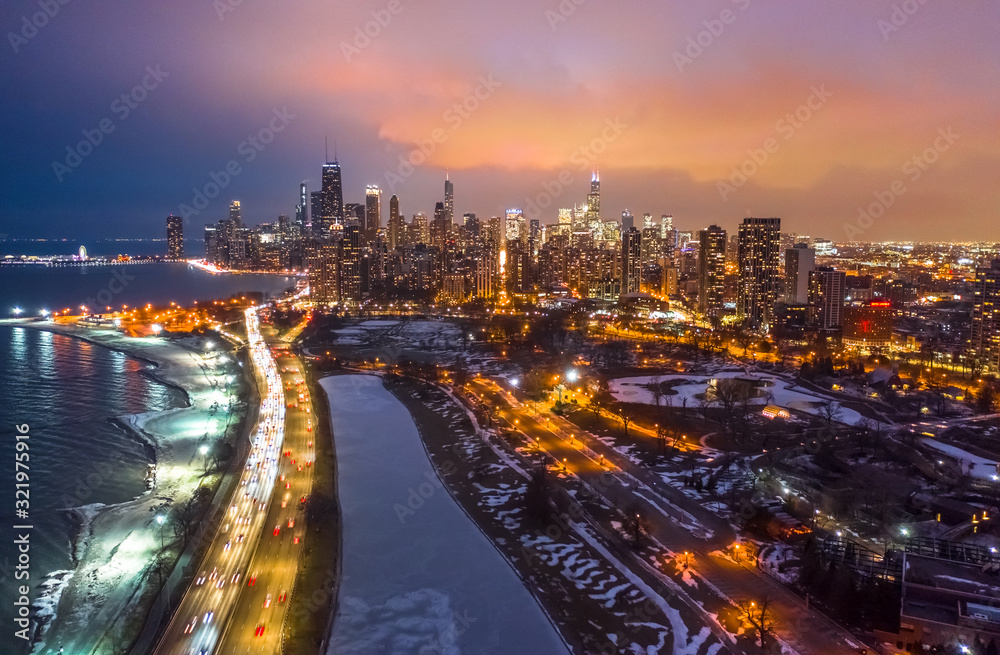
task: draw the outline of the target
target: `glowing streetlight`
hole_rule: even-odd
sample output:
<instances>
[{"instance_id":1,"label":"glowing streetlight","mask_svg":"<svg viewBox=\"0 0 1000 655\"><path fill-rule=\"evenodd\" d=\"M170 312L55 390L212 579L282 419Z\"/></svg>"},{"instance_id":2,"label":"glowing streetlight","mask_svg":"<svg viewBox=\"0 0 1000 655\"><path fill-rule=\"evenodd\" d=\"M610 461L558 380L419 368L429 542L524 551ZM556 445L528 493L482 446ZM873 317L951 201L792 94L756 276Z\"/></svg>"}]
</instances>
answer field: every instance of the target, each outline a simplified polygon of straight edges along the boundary
<instances>
[{"instance_id":1,"label":"glowing streetlight","mask_svg":"<svg viewBox=\"0 0 1000 655\"><path fill-rule=\"evenodd\" d=\"M15 316L20 316L23 310L19 307L14 307L12 311Z\"/></svg>"}]
</instances>

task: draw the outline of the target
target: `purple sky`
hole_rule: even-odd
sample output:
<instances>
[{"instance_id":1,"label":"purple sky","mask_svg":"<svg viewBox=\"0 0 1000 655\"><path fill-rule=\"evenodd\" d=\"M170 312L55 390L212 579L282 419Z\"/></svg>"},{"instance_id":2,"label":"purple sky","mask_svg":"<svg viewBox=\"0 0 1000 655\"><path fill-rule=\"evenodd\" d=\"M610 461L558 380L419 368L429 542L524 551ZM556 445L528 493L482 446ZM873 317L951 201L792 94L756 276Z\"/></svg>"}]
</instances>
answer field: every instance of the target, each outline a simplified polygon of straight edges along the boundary
<instances>
[{"instance_id":1,"label":"purple sky","mask_svg":"<svg viewBox=\"0 0 1000 655\"><path fill-rule=\"evenodd\" d=\"M3 110L0 233L12 236L162 236L164 217L186 203L233 159L241 171L191 223L192 236L223 215L230 198L239 198L251 223L293 213L299 181L317 185L326 136L336 143L348 202L362 202L366 183L399 195L404 213L432 212L448 169L456 188L456 211L488 216L538 200L542 222L554 222L557 209L584 200L592 167L601 169L604 217L672 213L680 229L698 229L712 222L731 229L744 215L781 216L785 230L829 239L1000 240L1000 5L993 1L843 0L833 3L730 1L512 0L488 3L453 0L348 1L180 0L164 3L101 0L63 5L36 34L22 32L24 18L40 12L38 1L15 0L0 9L5 45L0 106ZM252 146L240 145L284 109L295 117L248 162ZM114 129L73 166L70 152L103 119ZM148 87L126 117L115 101L145 79ZM434 148L411 173L399 163L428 139ZM155 82L145 70L158 67L166 76ZM368 28L374 38L355 41L356 31Z\"/></svg>"}]
</instances>

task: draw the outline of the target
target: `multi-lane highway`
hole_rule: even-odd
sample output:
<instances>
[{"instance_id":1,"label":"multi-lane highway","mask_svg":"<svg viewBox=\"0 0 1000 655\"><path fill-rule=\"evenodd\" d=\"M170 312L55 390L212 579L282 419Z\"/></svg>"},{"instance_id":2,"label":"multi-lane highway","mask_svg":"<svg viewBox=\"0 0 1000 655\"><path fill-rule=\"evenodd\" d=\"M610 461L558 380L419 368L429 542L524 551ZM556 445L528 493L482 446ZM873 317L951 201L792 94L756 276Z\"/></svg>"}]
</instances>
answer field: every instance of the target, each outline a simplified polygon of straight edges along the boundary
<instances>
[{"instance_id":1,"label":"multi-lane highway","mask_svg":"<svg viewBox=\"0 0 1000 655\"><path fill-rule=\"evenodd\" d=\"M192 655L247 652L280 653L281 628L294 581L298 555L302 546L303 530L299 509L311 486L312 442L311 408L299 365L290 357L280 365L261 334L256 307L246 310L246 328L252 363L262 387L261 406L250 454L222 523L211 544L196 577L183 598L157 648L156 653Z\"/></svg>"}]
</instances>

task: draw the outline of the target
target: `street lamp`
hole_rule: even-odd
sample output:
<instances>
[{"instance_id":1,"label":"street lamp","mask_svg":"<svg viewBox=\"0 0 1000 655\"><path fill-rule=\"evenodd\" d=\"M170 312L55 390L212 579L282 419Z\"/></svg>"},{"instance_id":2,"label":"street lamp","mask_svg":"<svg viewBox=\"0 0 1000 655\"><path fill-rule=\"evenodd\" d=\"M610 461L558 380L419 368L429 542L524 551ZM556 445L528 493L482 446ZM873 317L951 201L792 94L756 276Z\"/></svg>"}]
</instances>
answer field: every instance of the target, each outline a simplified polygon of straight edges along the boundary
<instances>
[{"instance_id":1,"label":"street lamp","mask_svg":"<svg viewBox=\"0 0 1000 655\"><path fill-rule=\"evenodd\" d=\"M19 307L14 307L13 310L12 310L15 316L20 316L23 310Z\"/></svg>"},{"instance_id":2,"label":"street lamp","mask_svg":"<svg viewBox=\"0 0 1000 655\"><path fill-rule=\"evenodd\" d=\"M166 520L165 516L161 514L156 516L155 519L160 528L161 551L164 547L163 536L163 526Z\"/></svg>"}]
</instances>

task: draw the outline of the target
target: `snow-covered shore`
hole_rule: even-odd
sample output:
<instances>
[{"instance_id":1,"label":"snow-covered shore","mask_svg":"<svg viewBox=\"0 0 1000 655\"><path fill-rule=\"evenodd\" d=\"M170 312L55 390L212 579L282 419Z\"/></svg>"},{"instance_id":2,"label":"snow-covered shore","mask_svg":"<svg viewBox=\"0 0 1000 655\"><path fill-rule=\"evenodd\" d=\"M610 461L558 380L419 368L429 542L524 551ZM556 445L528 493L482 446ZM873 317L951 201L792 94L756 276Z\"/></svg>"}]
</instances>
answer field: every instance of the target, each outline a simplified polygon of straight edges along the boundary
<instances>
[{"instance_id":1,"label":"snow-covered shore","mask_svg":"<svg viewBox=\"0 0 1000 655\"><path fill-rule=\"evenodd\" d=\"M114 331L50 323L31 322L22 325L73 336L151 363L157 367L147 373L159 382L184 391L187 406L121 417L119 422L154 453L157 470L155 487L131 501L109 505L95 503L82 507L66 507L78 523L77 533L71 537L75 570L51 572L35 589L34 612L40 637L32 653L93 653L110 651L111 646L126 643L142 625L145 608L139 602L157 581L151 567L164 542L169 546L173 538L169 525L161 526L155 519L188 498L203 481L204 456L198 452L201 445L211 446L230 426L239 423L245 403L230 408L227 389L241 390L240 369L232 358L204 352L198 343L184 344L160 338L130 338Z\"/></svg>"}]
</instances>

